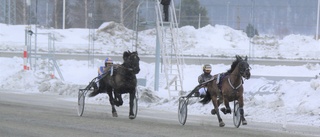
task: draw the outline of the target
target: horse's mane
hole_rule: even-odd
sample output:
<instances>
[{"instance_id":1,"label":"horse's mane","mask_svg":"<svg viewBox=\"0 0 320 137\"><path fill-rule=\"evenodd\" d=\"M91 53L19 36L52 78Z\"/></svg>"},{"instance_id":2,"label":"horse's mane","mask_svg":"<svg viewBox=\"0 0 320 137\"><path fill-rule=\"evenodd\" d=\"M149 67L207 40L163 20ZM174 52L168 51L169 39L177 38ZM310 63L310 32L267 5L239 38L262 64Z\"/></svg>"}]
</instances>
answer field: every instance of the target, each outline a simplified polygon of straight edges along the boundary
<instances>
[{"instance_id":1,"label":"horse's mane","mask_svg":"<svg viewBox=\"0 0 320 137\"><path fill-rule=\"evenodd\" d=\"M226 72L229 74L232 73L238 64L240 62L244 60L238 55L236 55L236 60L234 61L233 62L230 69Z\"/></svg>"}]
</instances>

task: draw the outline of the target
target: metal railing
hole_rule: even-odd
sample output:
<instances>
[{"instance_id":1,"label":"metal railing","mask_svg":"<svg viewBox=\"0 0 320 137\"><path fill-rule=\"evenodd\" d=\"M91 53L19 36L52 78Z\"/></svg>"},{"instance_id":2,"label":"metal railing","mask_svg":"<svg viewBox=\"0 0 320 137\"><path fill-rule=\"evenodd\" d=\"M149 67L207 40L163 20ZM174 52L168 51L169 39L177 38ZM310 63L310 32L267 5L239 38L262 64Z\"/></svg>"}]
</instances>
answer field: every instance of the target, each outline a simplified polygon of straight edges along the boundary
<instances>
[{"instance_id":1,"label":"metal railing","mask_svg":"<svg viewBox=\"0 0 320 137\"><path fill-rule=\"evenodd\" d=\"M58 64L57 65L55 54L55 42L54 37L55 37L54 33L39 33L38 34L37 29L36 25L33 31L31 27L32 26L27 26L25 32L25 43L27 47L28 61L30 68L31 69L35 71L37 70L37 66L39 65L37 62L37 60L42 59L47 60L48 66L48 73L52 78L55 77L55 71L57 71L59 75L60 79L64 80L64 79ZM38 40L38 35L46 35L48 40L47 44L48 46L47 54L38 54L38 43L37 38ZM34 38L34 41L31 40Z\"/></svg>"}]
</instances>

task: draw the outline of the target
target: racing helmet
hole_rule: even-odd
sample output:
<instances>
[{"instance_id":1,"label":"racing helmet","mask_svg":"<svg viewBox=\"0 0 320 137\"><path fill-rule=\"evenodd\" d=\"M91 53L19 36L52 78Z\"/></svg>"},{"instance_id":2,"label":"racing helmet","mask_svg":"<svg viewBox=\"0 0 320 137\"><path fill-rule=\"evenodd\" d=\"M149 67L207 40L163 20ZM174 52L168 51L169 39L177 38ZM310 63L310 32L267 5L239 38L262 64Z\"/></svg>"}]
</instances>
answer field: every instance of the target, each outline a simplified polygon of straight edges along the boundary
<instances>
[{"instance_id":1,"label":"racing helmet","mask_svg":"<svg viewBox=\"0 0 320 137\"><path fill-rule=\"evenodd\" d=\"M207 64L206 63L203 67L203 72L207 74L210 74L212 69L211 65Z\"/></svg>"},{"instance_id":2,"label":"racing helmet","mask_svg":"<svg viewBox=\"0 0 320 137\"><path fill-rule=\"evenodd\" d=\"M113 64L113 60L109 57L108 56L105 60L105 66L107 66L109 64Z\"/></svg>"}]
</instances>

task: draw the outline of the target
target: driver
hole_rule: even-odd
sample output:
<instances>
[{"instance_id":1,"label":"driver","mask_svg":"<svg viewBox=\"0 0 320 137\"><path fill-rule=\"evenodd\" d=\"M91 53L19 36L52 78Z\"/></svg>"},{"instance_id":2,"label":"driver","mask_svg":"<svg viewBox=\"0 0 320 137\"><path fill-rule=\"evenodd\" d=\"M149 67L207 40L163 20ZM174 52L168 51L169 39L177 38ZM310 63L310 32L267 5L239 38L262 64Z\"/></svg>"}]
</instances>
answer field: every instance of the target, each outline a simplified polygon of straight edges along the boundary
<instances>
[{"instance_id":1,"label":"driver","mask_svg":"<svg viewBox=\"0 0 320 137\"><path fill-rule=\"evenodd\" d=\"M101 75L105 73L110 69L110 71L112 71L112 67L113 61L110 57L107 57L105 60L105 66L100 66L98 70L98 79L101 79Z\"/></svg>"},{"instance_id":2,"label":"driver","mask_svg":"<svg viewBox=\"0 0 320 137\"><path fill-rule=\"evenodd\" d=\"M207 64L206 63L203 67L203 72L198 78L198 80L199 84L200 84L206 81L211 79L212 77L211 72L212 68L211 65ZM199 90L194 93L194 96L197 97L204 97L206 94L207 89L206 85L202 85L202 86Z\"/></svg>"},{"instance_id":3,"label":"driver","mask_svg":"<svg viewBox=\"0 0 320 137\"><path fill-rule=\"evenodd\" d=\"M105 66L100 66L98 69L98 76L97 81L93 84L94 90L94 92L99 90L101 86L102 88L103 86L103 82L101 81L100 83L100 79L101 79L103 74L107 72L108 70L112 73L109 74L112 75L113 71L113 65L112 67L113 61L110 57L107 57L105 60Z\"/></svg>"}]
</instances>

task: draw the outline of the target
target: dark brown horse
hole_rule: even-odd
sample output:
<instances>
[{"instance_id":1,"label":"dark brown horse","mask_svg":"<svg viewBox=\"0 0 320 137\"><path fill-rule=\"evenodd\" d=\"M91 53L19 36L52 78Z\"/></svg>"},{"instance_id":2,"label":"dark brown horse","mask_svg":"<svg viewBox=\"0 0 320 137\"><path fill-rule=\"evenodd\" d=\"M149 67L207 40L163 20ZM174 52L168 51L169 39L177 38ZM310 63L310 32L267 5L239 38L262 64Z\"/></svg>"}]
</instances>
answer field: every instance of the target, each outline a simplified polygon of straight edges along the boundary
<instances>
[{"instance_id":1,"label":"dark brown horse","mask_svg":"<svg viewBox=\"0 0 320 137\"><path fill-rule=\"evenodd\" d=\"M123 53L123 60L124 60L123 64L119 65L119 64L112 65L113 69L112 74L109 73L111 73L110 68L105 69L107 70L107 71L100 81L100 89L95 92L90 93L89 96L90 97L94 96L100 93L107 93L109 97L109 101L112 107L112 111L113 117L118 117L117 112L115 108L115 104L116 106L120 106L124 103L123 102L121 95L125 93L129 93L129 106L130 104L129 112L129 116L130 120L135 118L133 111L134 99L135 99L137 82L136 74L138 74L140 70L139 63L140 59L137 52L133 52L127 51Z\"/></svg>"},{"instance_id":2,"label":"dark brown horse","mask_svg":"<svg viewBox=\"0 0 320 137\"><path fill-rule=\"evenodd\" d=\"M221 118L220 115L218 106L222 103L223 100L226 108L221 108L221 110L224 114L231 113L231 109L229 105L229 102L236 100L239 102L240 114L240 118L242 122L243 125L246 125L247 123L244 117L244 113L243 106L244 106L243 99L243 93L244 89L242 83L243 85L243 79L241 78L249 79L251 75L250 72L250 67L248 63L247 62L247 58L246 56L244 60L240 56L236 55L236 60L232 63L231 67L221 78L219 85L217 83L217 76L219 75L214 75L215 79L208 83L207 87L208 87L207 93L205 97L200 102L204 104L210 103L210 99L214 105L214 109L212 110L212 114L217 114L217 116L219 123L219 127L223 127L225 124ZM218 97L223 97L219 100ZM219 86L220 84L221 89L220 91Z\"/></svg>"}]
</instances>

